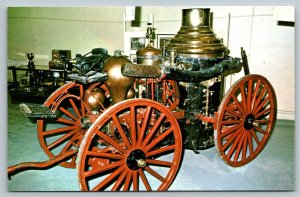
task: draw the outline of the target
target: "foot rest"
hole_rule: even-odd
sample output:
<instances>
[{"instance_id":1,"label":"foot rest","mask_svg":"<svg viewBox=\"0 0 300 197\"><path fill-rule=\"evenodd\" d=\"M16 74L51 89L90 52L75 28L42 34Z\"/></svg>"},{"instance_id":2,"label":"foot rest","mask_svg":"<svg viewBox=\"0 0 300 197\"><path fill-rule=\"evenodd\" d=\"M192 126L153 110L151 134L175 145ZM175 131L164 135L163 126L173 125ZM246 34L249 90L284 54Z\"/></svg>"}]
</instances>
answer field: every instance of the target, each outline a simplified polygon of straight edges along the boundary
<instances>
[{"instance_id":1,"label":"foot rest","mask_svg":"<svg viewBox=\"0 0 300 197\"><path fill-rule=\"evenodd\" d=\"M49 108L43 105L33 104L29 104L21 103L19 106L22 111L26 117L33 118L56 118L56 114L52 112Z\"/></svg>"}]
</instances>

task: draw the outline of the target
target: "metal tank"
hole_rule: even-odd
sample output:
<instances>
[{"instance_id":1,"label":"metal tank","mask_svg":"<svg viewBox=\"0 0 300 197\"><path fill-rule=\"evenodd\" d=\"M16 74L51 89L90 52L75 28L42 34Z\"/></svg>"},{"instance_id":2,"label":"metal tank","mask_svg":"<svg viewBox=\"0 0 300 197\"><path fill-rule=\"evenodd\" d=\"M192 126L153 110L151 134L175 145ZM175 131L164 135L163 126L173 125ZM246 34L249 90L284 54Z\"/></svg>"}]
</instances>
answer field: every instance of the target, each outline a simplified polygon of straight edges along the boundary
<instances>
[{"instance_id":1,"label":"metal tank","mask_svg":"<svg viewBox=\"0 0 300 197\"><path fill-rule=\"evenodd\" d=\"M124 56L122 54L120 50L116 50L113 56L107 59L104 65L103 71L108 75L108 79L103 83L106 85L110 92L110 96L111 102L112 105L124 100L133 96L132 94L132 90L131 88L134 82L135 78L123 76L121 72L121 68L122 64L128 63L132 62Z\"/></svg>"}]
</instances>

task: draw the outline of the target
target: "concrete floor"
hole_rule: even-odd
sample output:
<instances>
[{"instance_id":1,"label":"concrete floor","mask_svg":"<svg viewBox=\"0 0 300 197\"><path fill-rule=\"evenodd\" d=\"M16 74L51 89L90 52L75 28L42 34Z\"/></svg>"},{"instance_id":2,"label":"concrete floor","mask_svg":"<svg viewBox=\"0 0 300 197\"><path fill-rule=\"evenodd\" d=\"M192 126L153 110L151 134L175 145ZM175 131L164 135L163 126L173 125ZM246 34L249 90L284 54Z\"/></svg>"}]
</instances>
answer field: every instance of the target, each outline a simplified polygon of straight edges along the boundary
<instances>
[{"instance_id":1,"label":"concrete floor","mask_svg":"<svg viewBox=\"0 0 300 197\"><path fill-rule=\"evenodd\" d=\"M260 191L271 190L282 191L295 190L295 122L286 120L278 120L273 134L269 142L263 151L256 159L246 166L238 168L233 168L225 164L219 155L215 147L202 151L198 155L189 150L185 150L182 165L176 178L169 190L176 191L198 191L241 190L245 191L252 190ZM11 104L9 97L8 100L8 134L7 151L8 166L27 161L43 161L48 159L46 155L42 150L37 139L35 123L24 117L17 104ZM80 191L78 182L76 169L67 169L59 166L55 166L46 170L28 170L15 175L8 180L7 187L7 191Z\"/></svg>"}]
</instances>

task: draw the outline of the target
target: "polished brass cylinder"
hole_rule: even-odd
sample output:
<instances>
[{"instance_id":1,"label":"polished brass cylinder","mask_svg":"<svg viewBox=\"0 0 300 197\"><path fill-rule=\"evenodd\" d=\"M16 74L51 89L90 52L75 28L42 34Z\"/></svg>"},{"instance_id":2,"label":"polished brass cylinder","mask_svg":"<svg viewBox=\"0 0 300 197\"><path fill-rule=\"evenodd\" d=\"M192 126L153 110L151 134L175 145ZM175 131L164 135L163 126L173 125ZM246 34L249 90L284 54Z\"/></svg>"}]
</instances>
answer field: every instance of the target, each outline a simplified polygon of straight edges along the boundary
<instances>
[{"instance_id":1,"label":"polished brass cylinder","mask_svg":"<svg viewBox=\"0 0 300 197\"><path fill-rule=\"evenodd\" d=\"M224 53L227 49L223 44L221 40L217 38L212 29L213 22L211 16L209 8L196 8L192 9L182 9L182 25L180 29L177 33L174 38L172 38L166 47L166 50L169 51L173 49L176 50L178 56L185 57L210 59L208 58L224 58Z\"/></svg>"}]
</instances>

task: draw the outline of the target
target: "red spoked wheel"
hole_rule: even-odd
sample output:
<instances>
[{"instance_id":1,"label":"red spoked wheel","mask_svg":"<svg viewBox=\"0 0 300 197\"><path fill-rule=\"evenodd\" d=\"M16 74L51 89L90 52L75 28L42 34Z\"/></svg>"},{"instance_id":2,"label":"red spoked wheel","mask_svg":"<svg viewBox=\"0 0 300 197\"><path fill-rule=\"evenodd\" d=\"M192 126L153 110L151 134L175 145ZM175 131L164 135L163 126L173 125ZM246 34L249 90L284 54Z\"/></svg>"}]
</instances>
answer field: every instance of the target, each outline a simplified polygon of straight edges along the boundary
<instances>
[{"instance_id":1,"label":"red spoked wheel","mask_svg":"<svg viewBox=\"0 0 300 197\"><path fill-rule=\"evenodd\" d=\"M270 138L276 119L277 107L276 100L276 96L272 86L267 79L259 75L247 75L235 83L225 96L222 101L219 108L217 122L217 128L215 134L215 142L221 156L228 165L235 167L237 167L245 165L255 159L265 146Z\"/></svg>"},{"instance_id":2,"label":"red spoked wheel","mask_svg":"<svg viewBox=\"0 0 300 197\"><path fill-rule=\"evenodd\" d=\"M177 105L178 107L180 97L179 92L179 88L177 82L172 80L162 80L163 89L162 96L163 101L163 105L167 106L171 111L176 109Z\"/></svg>"},{"instance_id":3,"label":"red spoked wheel","mask_svg":"<svg viewBox=\"0 0 300 197\"><path fill-rule=\"evenodd\" d=\"M110 190L114 191L119 190L127 191L131 190L136 191L149 190L167 190L175 178L181 162L182 150L182 139L180 129L177 120L169 110L164 106L154 101L146 99L132 99L118 103L110 108L100 115L88 131L80 147L77 164L79 181L81 189L85 191L92 190L90 191Z\"/></svg>"},{"instance_id":4,"label":"red spoked wheel","mask_svg":"<svg viewBox=\"0 0 300 197\"><path fill-rule=\"evenodd\" d=\"M66 84L57 90L45 101L44 105L50 108L52 112L56 112L57 118L55 119L41 119L37 121L37 130L39 142L42 148L45 152L50 158L63 154L67 151L73 149L78 149L84 135L91 121L92 113L89 108L83 100L84 96L85 89L84 85L73 83L74 82ZM76 160L77 154L71 158L67 161L62 162L58 165L68 168L76 168Z\"/></svg>"}]
</instances>

